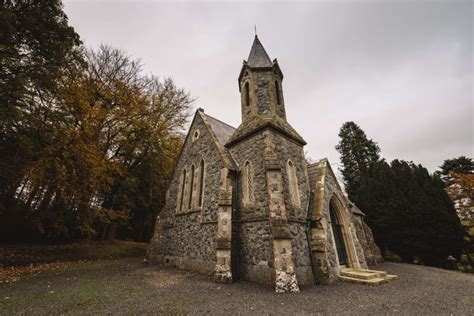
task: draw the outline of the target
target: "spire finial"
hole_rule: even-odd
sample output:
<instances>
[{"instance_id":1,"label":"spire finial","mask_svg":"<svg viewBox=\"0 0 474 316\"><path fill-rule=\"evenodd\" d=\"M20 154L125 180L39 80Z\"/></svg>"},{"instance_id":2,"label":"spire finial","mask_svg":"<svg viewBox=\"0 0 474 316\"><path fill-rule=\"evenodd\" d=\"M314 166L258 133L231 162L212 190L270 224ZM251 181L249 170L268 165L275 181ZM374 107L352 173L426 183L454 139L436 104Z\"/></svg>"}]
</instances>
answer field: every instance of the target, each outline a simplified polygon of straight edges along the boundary
<instances>
[{"instance_id":1,"label":"spire finial","mask_svg":"<svg viewBox=\"0 0 474 316\"><path fill-rule=\"evenodd\" d=\"M254 27L255 35L257 38L257 29L255 24Z\"/></svg>"}]
</instances>

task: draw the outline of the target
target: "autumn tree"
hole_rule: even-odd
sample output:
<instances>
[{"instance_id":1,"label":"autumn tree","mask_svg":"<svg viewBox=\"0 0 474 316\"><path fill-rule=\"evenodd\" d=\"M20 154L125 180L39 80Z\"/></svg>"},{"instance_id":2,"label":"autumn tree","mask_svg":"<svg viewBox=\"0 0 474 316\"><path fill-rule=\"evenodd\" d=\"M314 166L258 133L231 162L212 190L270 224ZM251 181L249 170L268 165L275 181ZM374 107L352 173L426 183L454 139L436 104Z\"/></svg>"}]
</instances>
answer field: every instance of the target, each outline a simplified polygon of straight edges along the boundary
<instances>
[{"instance_id":1,"label":"autumn tree","mask_svg":"<svg viewBox=\"0 0 474 316\"><path fill-rule=\"evenodd\" d=\"M155 212L163 202L165 187L171 175L183 127L188 117L191 100L188 93L176 87L170 79L160 81L157 77L142 76L139 60L133 60L122 51L103 46L96 51L91 50L85 53L86 66L62 81L62 88L54 104L50 106L52 121L50 125L51 140L44 143L35 162L28 165L16 197L31 214L27 217L36 231L51 238L92 237L101 231L103 240L113 238L118 225L123 224L141 231L135 237L145 239L149 237Z\"/></svg>"},{"instance_id":2,"label":"autumn tree","mask_svg":"<svg viewBox=\"0 0 474 316\"><path fill-rule=\"evenodd\" d=\"M474 267L474 162L472 159L465 156L459 156L461 157L445 160L444 162L440 167L441 171L439 173L445 184L445 189L452 200L455 206L458 215L466 231L464 247L464 252L465 260L470 266L471 272Z\"/></svg>"},{"instance_id":3,"label":"autumn tree","mask_svg":"<svg viewBox=\"0 0 474 316\"><path fill-rule=\"evenodd\" d=\"M26 221L21 219L28 215L26 210L17 208L16 191L24 188L20 184L29 166L37 161L42 147L53 139L51 127L55 120L52 111L60 86L61 78L69 76L71 71L83 62L78 34L69 26L60 1L55 0L43 1L1 1L0 8L0 155L0 220L6 229L0 228L6 235L12 230L15 235ZM12 224L12 217L17 219Z\"/></svg>"},{"instance_id":4,"label":"autumn tree","mask_svg":"<svg viewBox=\"0 0 474 316\"><path fill-rule=\"evenodd\" d=\"M102 46L97 53L90 52L88 59L91 68L88 73L88 80L99 84L97 91L102 94L98 99L105 112L100 116L105 118L104 138L100 140L108 162L119 162L120 168L109 174L113 182L109 189L99 193L102 197L102 207L118 211L126 205L130 220L121 230L126 236L141 240L149 238L154 222L155 213L164 204L164 196L178 153L183 137L182 132L189 115L189 107L192 101L188 93L176 87L171 79L160 80L155 77L144 77L140 75L140 63L129 59L123 52ZM119 82L127 82L126 86L134 87L127 93L121 93L129 96L117 100L115 91L123 89L122 83L117 86L117 77L124 77ZM129 67L127 72L121 71L125 64ZM116 104L121 101L122 105Z\"/></svg>"}]
</instances>

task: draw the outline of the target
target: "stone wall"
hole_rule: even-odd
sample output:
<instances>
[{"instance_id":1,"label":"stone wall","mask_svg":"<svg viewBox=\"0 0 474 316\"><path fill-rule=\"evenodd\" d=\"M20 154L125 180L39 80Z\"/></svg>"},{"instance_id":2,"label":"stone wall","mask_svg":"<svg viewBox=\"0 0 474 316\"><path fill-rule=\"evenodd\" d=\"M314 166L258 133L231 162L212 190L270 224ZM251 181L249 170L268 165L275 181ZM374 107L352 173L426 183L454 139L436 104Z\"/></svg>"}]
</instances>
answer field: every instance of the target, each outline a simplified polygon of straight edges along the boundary
<instances>
[{"instance_id":1,"label":"stone wall","mask_svg":"<svg viewBox=\"0 0 474 316\"><path fill-rule=\"evenodd\" d=\"M267 184L265 177L265 167L264 154L266 146L264 135L264 130L230 147L230 151L240 166L243 166L246 161L250 161L254 174L254 192L255 200L250 206L240 202L238 206L240 227L239 231L241 254L240 262L242 270L242 279L254 279L258 273L252 271L257 271L262 275L257 277L267 281L271 280L269 275L274 267L274 260L272 250L272 236L269 221L269 210ZM312 283L308 246L306 236L306 219L309 196L309 188L302 146L275 132L271 131L272 139L276 149L277 160L281 169L284 201L289 225L289 230L292 236L291 245L297 277L302 279L301 283ZM296 207L291 203L286 162L290 159L295 165L300 197L300 207ZM242 190L241 178L239 189Z\"/></svg>"},{"instance_id":2,"label":"stone wall","mask_svg":"<svg viewBox=\"0 0 474 316\"><path fill-rule=\"evenodd\" d=\"M265 147L262 133L258 133L252 137L245 139L231 147L229 149L239 166L243 166L247 160L250 162L253 174L253 186L254 198L253 202L244 204L241 198L243 195L242 171L238 180L238 190L237 188L238 199L236 205L238 213L239 240L237 244L240 256L238 261L241 278L269 284L272 282L272 272L273 256L270 235L271 237L268 213L268 204L263 153Z\"/></svg>"},{"instance_id":3,"label":"stone wall","mask_svg":"<svg viewBox=\"0 0 474 316\"><path fill-rule=\"evenodd\" d=\"M246 120L251 114L251 113L259 115L266 115L274 113L285 119L286 119L286 112L285 110L283 93L281 81L278 74L274 71L262 70L259 71L255 69L253 70L248 70L247 74L242 79L240 83L242 108L242 121ZM246 105L245 85L248 81L249 87L250 106ZM277 103L275 81L279 83L280 102L279 106Z\"/></svg>"},{"instance_id":4,"label":"stone wall","mask_svg":"<svg viewBox=\"0 0 474 316\"><path fill-rule=\"evenodd\" d=\"M254 200L247 204L242 201L243 178L240 170L230 173L215 140L199 112L195 117L182 150L174 175L169 187L165 206L157 219L156 231L148 252L149 260L162 262L173 266L209 273L215 272L223 280L229 281L234 278L230 271L238 267L240 278L268 284L278 284L292 278L295 290L301 284L314 284L309 247L306 234L310 190L307 167L302 146L275 130L267 128L232 145L228 149L240 168L248 161L252 164ZM316 260L324 260L329 282L339 274L339 268L331 225L330 208L331 198L339 200L338 209L344 219L344 234L350 258L349 266L367 268L366 255L370 263L378 260L371 233L367 236L363 221L359 222L350 210L330 166L326 161L319 227L324 236L317 237L326 245L311 245L322 250L324 255ZM199 206L200 166L201 158L205 160L205 173L203 206ZM181 208L182 173L187 169L183 207ZM192 189L190 185L191 165L196 166ZM293 178L289 176L288 161L294 166ZM298 190L290 190L291 183L297 183ZM270 213L271 209L280 219L275 220ZM295 201L295 191L300 201ZM188 203L192 191L193 199ZM235 247L230 249L230 243Z\"/></svg>"},{"instance_id":5,"label":"stone wall","mask_svg":"<svg viewBox=\"0 0 474 316\"><path fill-rule=\"evenodd\" d=\"M159 214L160 227L150 243L148 254L151 261L162 261L168 258L169 264L185 266L185 261L195 262L194 266L200 265L202 269L214 269L216 259L217 215L219 196L220 174L221 169L225 167L223 161L211 135L199 113L197 113L193 122L184 145L168 190L165 206ZM188 171L186 185L189 188L191 164L195 164L195 174L193 190L193 202L191 208L188 207L189 195L189 189L184 194L185 199L181 212L179 207L180 199L181 180L184 168ZM205 175L202 207L199 207L198 199L200 181L199 177L200 173L199 166L202 158L205 162ZM193 139L196 130L199 134L198 139Z\"/></svg>"},{"instance_id":6,"label":"stone wall","mask_svg":"<svg viewBox=\"0 0 474 316\"><path fill-rule=\"evenodd\" d=\"M356 232L355 219L346 202L346 200L334 174L326 160L319 162L326 165L318 172L324 172L324 191L321 213L322 217L321 223L322 229L326 234L325 238L326 242L325 253L326 251L325 259L327 262L323 265L327 270L326 281L333 282L339 274L340 269L336 252L335 243L331 226L330 207L331 199L337 199L340 213L344 218L346 228L345 230L348 234L345 244L348 255L349 265L353 267L367 268L364 253Z\"/></svg>"},{"instance_id":7,"label":"stone wall","mask_svg":"<svg viewBox=\"0 0 474 316\"><path fill-rule=\"evenodd\" d=\"M374 266L378 264L383 262L383 258L381 254L380 248L376 244L372 232L370 228L364 221L362 215L354 215L356 232L362 248L364 253L365 258L368 266Z\"/></svg>"},{"instance_id":8,"label":"stone wall","mask_svg":"<svg viewBox=\"0 0 474 316\"><path fill-rule=\"evenodd\" d=\"M309 197L310 192L306 167L306 163L302 146L277 132L272 131L272 141L275 147L276 159L280 165L282 178L283 196L291 241L292 254L295 267L296 276L300 284L314 283L309 253L309 247L306 234ZM299 202L297 206L292 200L290 189L290 181L288 171L288 161L292 162L295 167L299 197Z\"/></svg>"},{"instance_id":9,"label":"stone wall","mask_svg":"<svg viewBox=\"0 0 474 316\"><path fill-rule=\"evenodd\" d=\"M310 193L305 160L304 155L303 146L302 146L275 132L273 139L276 148L277 158L281 163L285 205L291 236L292 234L292 250L295 263L298 281L302 284L314 282L312 279L308 279L307 275L311 270L311 264L309 255L309 251L306 233L307 223L307 217L309 198ZM295 166L298 183L300 204L299 207L293 205L290 195L289 180L287 169L287 163L290 159Z\"/></svg>"},{"instance_id":10,"label":"stone wall","mask_svg":"<svg viewBox=\"0 0 474 316\"><path fill-rule=\"evenodd\" d=\"M253 75L256 81L256 93L257 103L256 101L257 109L257 113L260 115L271 114L270 101L270 89L268 77L268 72L255 72Z\"/></svg>"},{"instance_id":11,"label":"stone wall","mask_svg":"<svg viewBox=\"0 0 474 316\"><path fill-rule=\"evenodd\" d=\"M239 200L239 211L240 221L244 222L260 220L268 220L268 201L267 197L265 173L263 152L265 147L262 131L253 136L245 139L229 148L230 152L241 168L247 160L250 162L253 173L254 195L254 202L246 206ZM239 198L243 196L242 191L242 178L239 178Z\"/></svg>"}]
</instances>

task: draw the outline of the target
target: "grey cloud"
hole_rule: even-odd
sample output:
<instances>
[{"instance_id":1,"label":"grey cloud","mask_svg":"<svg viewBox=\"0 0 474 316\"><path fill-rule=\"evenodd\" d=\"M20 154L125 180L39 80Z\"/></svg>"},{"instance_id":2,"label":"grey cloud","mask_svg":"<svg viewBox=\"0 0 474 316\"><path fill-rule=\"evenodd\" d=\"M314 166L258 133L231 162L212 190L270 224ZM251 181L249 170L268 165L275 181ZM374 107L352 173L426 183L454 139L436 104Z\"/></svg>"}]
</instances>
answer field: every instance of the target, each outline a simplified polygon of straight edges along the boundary
<instances>
[{"instance_id":1,"label":"grey cloud","mask_svg":"<svg viewBox=\"0 0 474 316\"><path fill-rule=\"evenodd\" d=\"M386 159L400 158L421 163L433 171L446 159L463 154L473 156L472 1L351 1L272 3L267 2L193 3L65 1L65 9L72 24L88 46L97 47L101 42L124 49L144 62L146 72L173 77L178 85L185 87L198 99L195 107L204 107L207 113L236 126L240 123L240 100L237 83L237 78L243 59L247 58L253 38L253 25L257 24L259 36L271 58L277 58L286 77L283 86L289 121L308 141L307 151L312 158L327 156L334 164L339 159L334 147L338 140L337 133L343 122L352 120L360 124L369 136L379 142Z\"/></svg>"}]
</instances>

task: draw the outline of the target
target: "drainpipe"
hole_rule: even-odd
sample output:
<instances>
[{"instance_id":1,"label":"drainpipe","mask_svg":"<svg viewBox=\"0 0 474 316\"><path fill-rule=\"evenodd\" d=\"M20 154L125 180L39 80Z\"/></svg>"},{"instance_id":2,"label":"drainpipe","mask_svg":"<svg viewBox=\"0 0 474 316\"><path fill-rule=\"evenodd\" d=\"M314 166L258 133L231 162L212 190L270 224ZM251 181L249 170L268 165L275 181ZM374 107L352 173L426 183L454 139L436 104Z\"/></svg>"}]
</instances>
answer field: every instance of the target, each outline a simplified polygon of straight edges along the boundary
<instances>
[{"instance_id":1,"label":"drainpipe","mask_svg":"<svg viewBox=\"0 0 474 316\"><path fill-rule=\"evenodd\" d=\"M312 203L308 202L307 217L307 225L306 234L309 253L310 260L313 276L315 283L316 284L320 284L320 275L319 270L315 264L311 245L312 232L313 226L310 211L311 213L310 204ZM309 201L310 201L312 200L314 193L312 190L310 193L310 197Z\"/></svg>"}]
</instances>

